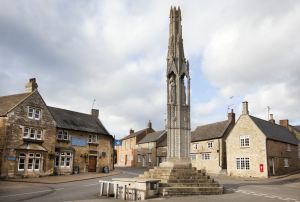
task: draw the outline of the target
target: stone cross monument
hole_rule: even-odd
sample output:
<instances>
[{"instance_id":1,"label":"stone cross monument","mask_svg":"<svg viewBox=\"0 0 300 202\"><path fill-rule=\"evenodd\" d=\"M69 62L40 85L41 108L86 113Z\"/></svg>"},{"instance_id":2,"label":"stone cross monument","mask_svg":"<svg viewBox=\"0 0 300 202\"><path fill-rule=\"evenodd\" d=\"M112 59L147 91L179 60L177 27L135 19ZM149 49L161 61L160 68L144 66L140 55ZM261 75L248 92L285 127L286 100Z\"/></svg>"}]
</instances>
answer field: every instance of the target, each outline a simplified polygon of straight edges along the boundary
<instances>
[{"instance_id":1,"label":"stone cross monument","mask_svg":"<svg viewBox=\"0 0 300 202\"><path fill-rule=\"evenodd\" d=\"M169 36L169 42L167 60L167 121L166 125L167 135L167 161L159 164L159 166L144 172L144 174L139 176L140 179L160 179L159 189L160 195L172 195L217 194L223 193L223 187L220 187L218 183L208 176L202 171L192 167L189 155L190 151L190 141L191 137L190 124L190 86L189 65L184 56L181 20L181 12L179 7L171 7L170 15Z\"/></svg>"},{"instance_id":2,"label":"stone cross monument","mask_svg":"<svg viewBox=\"0 0 300 202\"><path fill-rule=\"evenodd\" d=\"M164 167L184 166L190 166L190 159L189 155L190 151L190 139L191 135L190 126L190 87L189 64L186 60L184 54L182 34L181 15L181 8L171 7L170 14L169 37L169 42L167 60L167 70L166 74L167 80L167 121L166 125L167 135L167 162L160 165Z\"/></svg>"}]
</instances>

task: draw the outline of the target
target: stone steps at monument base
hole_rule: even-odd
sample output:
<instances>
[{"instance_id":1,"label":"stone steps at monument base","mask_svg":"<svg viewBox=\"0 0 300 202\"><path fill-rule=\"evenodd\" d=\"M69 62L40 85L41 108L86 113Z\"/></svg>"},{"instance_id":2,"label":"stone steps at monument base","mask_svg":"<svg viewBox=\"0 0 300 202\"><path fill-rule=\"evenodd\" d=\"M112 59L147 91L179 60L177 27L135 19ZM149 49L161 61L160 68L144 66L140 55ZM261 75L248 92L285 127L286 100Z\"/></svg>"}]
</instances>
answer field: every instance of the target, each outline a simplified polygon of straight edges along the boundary
<instances>
[{"instance_id":1,"label":"stone steps at monument base","mask_svg":"<svg viewBox=\"0 0 300 202\"><path fill-rule=\"evenodd\" d=\"M224 190L223 191L223 187L163 187L161 188L160 189L160 193L165 196L166 195L170 196L183 195L205 195L218 194L222 194Z\"/></svg>"},{"instance_id":2,"label":"stone steps at monument base","mask_svg":"<svg viewBox=\"0 0 300 202\"><path fill-rule=\"evenodd\" d=\"M201 175L195 175L185 174L181 175L167 174L162 174L156 173L154 174L150 173L147 173L139 175L139 178L150 178L159 179L174 180L181 179L198 180L209 180L210 178L209 176Z\"/></svg>"},{"instance_id":3,"label":"stone steps at monument base","mask_svg":"<svg viewBox=\"0 0 300 202\"><path fill-rule=\"evenodd\" d=\"M164 183L182 183L180 184L189 183L214 183L214 180L212 179L205 179L207 180L201 179L171 179L163 180L162 178L161 182Z\"/></svg>"},{"instance_id":4,"label":"stone steps at monument base","mask_svg":"<svg viewBox=\"0 0 300 202\"><path fill-rule=\"evenodd\" d=\"M219 187L219 184L217 183L210 183L204 182L196 183L192 182L194 183L159 183L159 187Z\"/></svg>"}]
</instances>

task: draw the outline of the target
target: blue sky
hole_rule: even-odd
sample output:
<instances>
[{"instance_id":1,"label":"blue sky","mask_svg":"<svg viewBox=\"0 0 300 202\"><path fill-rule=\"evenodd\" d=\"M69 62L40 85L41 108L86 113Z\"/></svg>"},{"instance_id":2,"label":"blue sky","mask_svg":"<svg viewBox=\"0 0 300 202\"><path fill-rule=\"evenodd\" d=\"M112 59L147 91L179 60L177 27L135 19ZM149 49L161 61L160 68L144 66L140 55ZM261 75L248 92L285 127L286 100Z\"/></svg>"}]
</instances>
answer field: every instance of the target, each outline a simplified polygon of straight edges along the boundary
<instances>
[{"instance_id":1,"label":"blue sky","mask_svg":"<svg viewBox=\"0 0 300 202\"><path fill-rule=\"evenodd\" d=\"M191 81L191 118L193 130L196 126L226 119L228 104L234 109L238 118L241 110L241 102L245 100L249 102L250 114L265 119L267 118L267 106L270 106L276 120L289 119L291 124L300 125L299 113L300 109L300 66L300 2L295 0L278 1L274 0L261 1L257 0L200 1L196 0L176 1L146 1L112 0L92 1L48 1L2 0L0 10L0 96L24 92L24 86L29 78L36 77L40 92L48 105L82 112L89 113L95 98L95 107L100 109L100 118L109 131L118 138L128 134L129 129L139 130L146 127L148 120L152 120L154 129L158 130L163 129L166 110L166 85L165 80L168 39L169 10L171 5L180 5L182 12L183 39L186 59L190 61Z\"/></svg>"}]
</instances>

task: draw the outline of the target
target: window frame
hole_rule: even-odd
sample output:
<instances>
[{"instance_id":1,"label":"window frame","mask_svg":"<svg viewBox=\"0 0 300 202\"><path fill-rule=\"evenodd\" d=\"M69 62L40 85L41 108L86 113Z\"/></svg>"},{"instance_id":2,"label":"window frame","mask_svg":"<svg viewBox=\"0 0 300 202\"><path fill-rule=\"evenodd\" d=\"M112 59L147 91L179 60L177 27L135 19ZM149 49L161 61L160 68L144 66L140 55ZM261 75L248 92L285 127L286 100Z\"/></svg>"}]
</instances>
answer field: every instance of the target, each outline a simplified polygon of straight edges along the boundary
<instances>
[{"instance_id":1,"label":"window frame","mask_svg":"<svg viewBox=\"0 0 300 202\"><path fill-rule=\"evenodd\" d=\"M287 144L287 150L286 151L290 152L291 150L291 145L289 144Z\"/></svg>"},{"instance_id":2,"label":"window frame","mask_svg":"<svg viewBox=\"0 0 300 202\"><path fill-rule=\"evenodd\" d=\"M18 157L18 171L24 171L25 170L25 166L26 154L24 153L20 153ZM23 165L23 169L21 168L20 170L20 165ZM22 163L19 161L21 160L25 161Z\"/></svg>"},{"instance_id":3,"label":"window frame","mask_svg":"<svg viewBox=\"0 0 300 202\"><path fill-rule=\"evenodd\" d=\"M197 160L196 159L196 154L190 154L190 159L193 161Z\"/></svg>"},{"instance_id":4,"label":"window frame","mask_svg":"<svg viewBox=\"0 0 300 202\"><path fill-rule=\"evenodd\" d=\"M98 143L98 136L94 134L89 134L88 141L88 143L95 143L93 144Z\"/></svg>"},{"instance_id":5,"label":"window frame","mask_svg":"<svg viewBox=\"0 0 300 202\"><path fill-rule=\"evenodd\" d=\"M240 135L239 141L241 149L242 148L246 148L250 147L250 139L249 135Z\"/></svg>"},{"instance_id":6,"label":"window frame","mask_svg":"<svg viewBox=\"0 0 300 202\"><path fill-rule=\"evenodd\" d=\"M41 140L43 140L43 130L41 129L34 128L28 127L24 127L23 130L23 139Z\"/></svg>"},{"instance_id":7,"label":"window frame","mask_svg":"<svg viewBox=\"0 0 300 202\"><path fill-rule=\"evenodd\" d=\"M213 147L213 141L208 141L207 143L207 147L208 149L212 149Z\"/></svg>"},{"instance_id":8,"label":"window frame","mask_svg":"<svg viewBox=\"0 0 300 202\"><path fill-rule=\"evenodd\" d=\"M210 160L211 158L210 157L210 153L202 153L201 157L202 155L202 160Z\"/></svg>"},{"instance_id":9,"label":"window frame","mask_svg":"<svg viewBox=\"0 0 300 202\"><path fill-rule=\"evenodd\" d=\"M27 117L30 119L35 120L39 120L41 119L42 109L34 107L28 106L27 113Z\"/></svg>"},{"instance_id":10,"label":"window frame","mask_svg":"<svg viewBox=\"0 0 300 202\"><path fill-rule=\"evenodd\" d=\"M236 158L236 170L250 170L250 158L248 157L240 157Z\"/></svg>"},{"instance_id":11,"label":"window frame","mask_svg":"<svg viewBox=\"0 0 300 202\"><path fill-rule=\"evenodd\" d=\"M284 167L286 168L290 167L289 163L289 159L287 158L282 159L284 160Z\"/></svg>"},{"instance_id":12,"label":"window frame","mask_svg":"<svg viewBox=\"0 0 300 202\"><path fill-rule=\"evenodd\" d=\"M199 143L193 143L193 149L195 150L199 149Z\"/></svg>"},{"instance_id":13,"label":"window frame","mask_svg":"<svg viewBox=\"0 0 300 202\"><path fill-rule=\"evenodd\" d=\"M63 140L68 141L69 139L69 132L66 130L58 130L57 133L57 139L59 140Z\"/></svg>"}]
</instances>

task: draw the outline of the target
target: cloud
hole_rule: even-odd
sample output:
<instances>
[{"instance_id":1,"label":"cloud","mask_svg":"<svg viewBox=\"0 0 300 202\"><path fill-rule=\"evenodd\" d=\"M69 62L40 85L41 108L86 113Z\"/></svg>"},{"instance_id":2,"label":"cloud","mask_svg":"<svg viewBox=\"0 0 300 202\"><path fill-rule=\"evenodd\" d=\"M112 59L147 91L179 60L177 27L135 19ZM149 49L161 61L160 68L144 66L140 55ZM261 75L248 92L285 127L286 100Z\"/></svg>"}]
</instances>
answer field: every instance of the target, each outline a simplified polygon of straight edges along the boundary
<instances>
[{"instance_id":1,"label":"cloud","mask_svg":"<svg viewBox=\"0 0 300 202\"><path fill-rule=\"evenodd\" d=\"M126 135L131 127L136 130L144 128L150 118L153 122L153 127L158 130L163 129L166 110L166 88L165 77L168 40L168 18L170 5L180 5L182 10L183 37L186 58L194 62L190 64L192 75L192 126L225 119L228 105L232 102L227 99L234 94L236 109L241 100L247 99L254 115L265 116L265 106L270 105L276 117L288 117L295 123L300 122L298 112L300 76L299 59L300 3L293 1L216 1L218 2L192 0L188 1L111 1L102 1L77 1L70 3L66 1L2 1L0 9L0 86L0 95L22 92L29 77L37 77L40 91L46 102L50 105L88 113L95 98L95 107L99 108L101 119L110 132L120 137ZM205 82L198 81L205 78Z\"/></svg>"}]
</instances>

